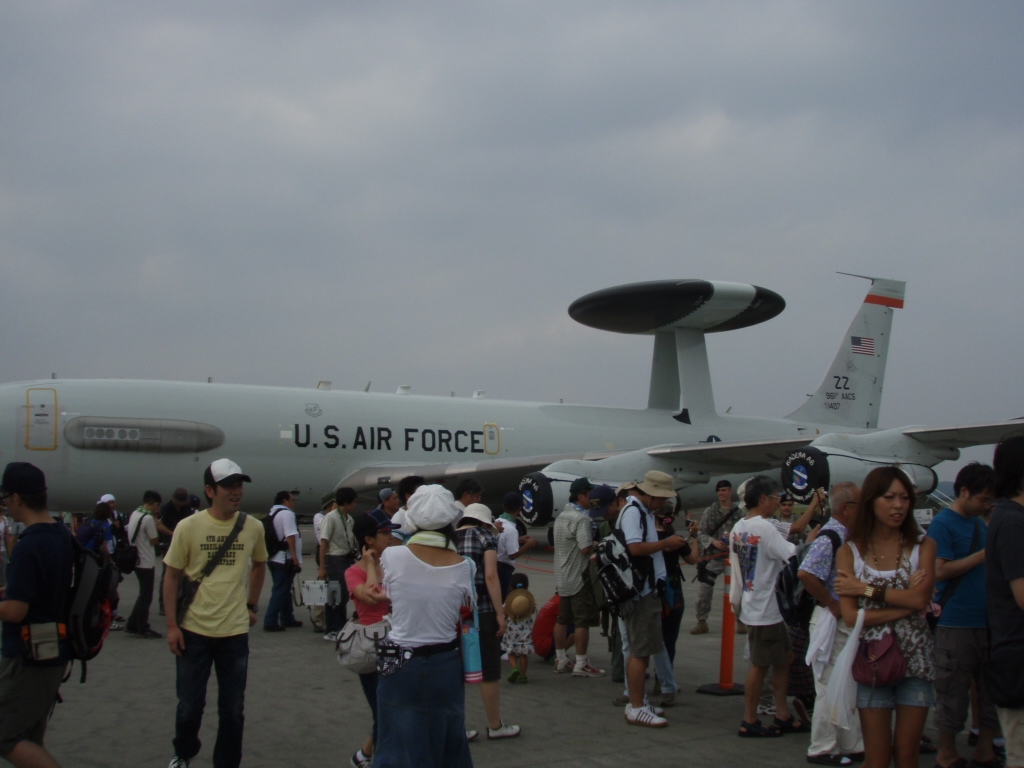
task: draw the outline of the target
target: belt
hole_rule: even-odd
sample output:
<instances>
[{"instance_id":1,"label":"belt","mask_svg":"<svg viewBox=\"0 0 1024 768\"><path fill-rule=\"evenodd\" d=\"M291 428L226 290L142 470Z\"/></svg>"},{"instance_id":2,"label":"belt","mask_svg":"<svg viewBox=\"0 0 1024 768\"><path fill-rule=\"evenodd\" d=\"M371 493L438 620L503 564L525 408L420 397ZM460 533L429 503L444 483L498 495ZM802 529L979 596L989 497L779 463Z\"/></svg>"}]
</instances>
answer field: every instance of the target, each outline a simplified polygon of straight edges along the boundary
<instances>
[{"instance_id":1,"label":"belt","mask_svg":"<svg viewBox=\"0 0 1024 768\"><path fill-rule=\"evenodd\" d=\"M459 647L459 639L457 638L449 642L445 643L421 646L410 649L413 657L426 657L454 650Z\"/></svg>"}]
</instances>

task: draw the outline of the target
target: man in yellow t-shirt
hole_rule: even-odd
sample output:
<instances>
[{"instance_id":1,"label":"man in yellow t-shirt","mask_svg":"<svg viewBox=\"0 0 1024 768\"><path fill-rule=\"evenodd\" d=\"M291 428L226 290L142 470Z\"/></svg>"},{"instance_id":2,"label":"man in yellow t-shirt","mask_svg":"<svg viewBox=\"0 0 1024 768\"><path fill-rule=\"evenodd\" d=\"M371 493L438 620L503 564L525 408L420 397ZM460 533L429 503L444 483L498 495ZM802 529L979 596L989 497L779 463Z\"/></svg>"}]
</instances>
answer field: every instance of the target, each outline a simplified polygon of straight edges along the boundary
<instances>
[{"instance_id":1,"label":"man in yellow t-shirt","mask_svg":"<svg viewBox=\"0 0 1024 768\"><path fill-rule=\"evenodd\" d=\"M199 732L211 665L216 673L219 692L219 728L213 755L213 768L237 768L241 761L242 750L244 691L246 686L248 651L248 629L256 623L258 603L266 572L267 553L262 523L249 517L221 561L203 580L180 626L174 609L183 572L188 579L200 580L204 568L236 526L245 483L252 480L230 459L217 459L205 471L205 492L210 501L210 508L183 519L176 528L165 560L166 572L163 593L167 616L167 641L176 658L178 703L176 714L175 753L168 768L185 768L200 750Z\"/></svg>"}]
</instances>

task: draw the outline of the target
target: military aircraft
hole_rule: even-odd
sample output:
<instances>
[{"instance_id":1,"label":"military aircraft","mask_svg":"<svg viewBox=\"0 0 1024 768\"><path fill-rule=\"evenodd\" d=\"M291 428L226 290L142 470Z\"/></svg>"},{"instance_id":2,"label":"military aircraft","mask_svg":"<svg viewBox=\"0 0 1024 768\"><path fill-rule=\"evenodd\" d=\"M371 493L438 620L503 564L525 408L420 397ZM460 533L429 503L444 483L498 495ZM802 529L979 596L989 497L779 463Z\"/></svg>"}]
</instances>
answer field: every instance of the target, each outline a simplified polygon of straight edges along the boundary
<instances>
[{"instance_id":1,"label":"military aircraft","mask_svg":"<svg viewBox=\"0 0 1024 768\"><path fill-rule=\"evenodd\" d=\"M877 464L900 462L923 493L936 486L935 464L959 457L958 447L992 443L1024 426L1020 420L961 427L877 429L893 312L904 304L904 282L870 277L871 286L818 390L789 417L772 419L716 413L705 335L739 329L774 318L786 307L781 295L754 285L700 280L657 281L617 286L586 295L570 305L569 314L579 322L602 330L654 336L652 367L646 410L414 395L402 388L395 394L238 385L126 380L46 380L0 385L0 461L29 460L46 471L52 509L87 510L107 491L134 504L146 488L167 489L182 485L198 490L204 468L216 457L232 457L254 480L246 498L269 499L280 489L300 490L298 511L312 512L323 492L348 485L367 495L413 474L451 485L468 474L479 478L493 498L520 486L528 503L523 517L530 525L545 525L565 502L571 480L584 474L594 482L617 484L658 468L673 475L686 508L711 502L716 478L728 476L736 483L754 472L776 472L799 497L836 479L859 480Z\"/></svg>"}]
</instances>

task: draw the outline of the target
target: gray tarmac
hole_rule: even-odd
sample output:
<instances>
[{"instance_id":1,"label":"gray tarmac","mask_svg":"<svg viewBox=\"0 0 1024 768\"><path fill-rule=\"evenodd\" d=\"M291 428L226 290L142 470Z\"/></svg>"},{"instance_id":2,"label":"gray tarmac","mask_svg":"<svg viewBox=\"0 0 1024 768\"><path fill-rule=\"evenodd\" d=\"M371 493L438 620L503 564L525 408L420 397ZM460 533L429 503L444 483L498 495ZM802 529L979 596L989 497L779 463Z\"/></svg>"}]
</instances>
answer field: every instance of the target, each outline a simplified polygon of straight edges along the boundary
<instances>
[{"instance_id":1,"label":"gray tarmac","mask_svg":"<svg viewBox=\"0 0 1024 768\"><path fill-rule=\"evenodd\" d=\"M472 685L466 688L467 727L481 730L481 736L471 747L475 765L508 768L650 765L785 766L806 765L807 734L791 735L776 739L740 739L736 735L742 712L742 697L716 697L695 693L698 685L719 681L722 582L716 588L709 635L690 636L697 593L693 583L684 591L687 608L677 649L675 673L681 688L674 707L667 709L668 727L654 730L625 724L623 709L610 703L623 687L605 678L583 679L554 674L552 666L532 657L528 684L502 684L502 718L522 726L522 735L515 739L487 742L480 694ZM258 768L273 766L344 766L369 733L370 715L357 678L337 665L332 645L311 630L306 607L295 609L306 626L280 633L264 633L259 624L251 631L243 765ZM57 707L47 734L46 745L64 766L166 766L171 755L175 702L175 661L164 640L144 640L113 632L98 657L88 664L88 681L80 685L78 665L61 690L65 701ZM551 554L543 552L518 561L540 606L554 593ZM216 731L216 684L211 677L206 715L201 735L203 747L192 767L210 766ZM594 631L589 655L600 668L611 668L607 641ZM121 615L129 614L137 592L137 578L131 574L121 585ZM733 678L741 683L748 667L742 659L743 638L737 638ZM151 623L163 635L165 626L154 599ZM920 766L933 766L933 756L921 756ZM269 578L260 605L265 608L269 594ZM313 564L307 561L305 577L313 579Z\"/></svg>"}]
</instances>

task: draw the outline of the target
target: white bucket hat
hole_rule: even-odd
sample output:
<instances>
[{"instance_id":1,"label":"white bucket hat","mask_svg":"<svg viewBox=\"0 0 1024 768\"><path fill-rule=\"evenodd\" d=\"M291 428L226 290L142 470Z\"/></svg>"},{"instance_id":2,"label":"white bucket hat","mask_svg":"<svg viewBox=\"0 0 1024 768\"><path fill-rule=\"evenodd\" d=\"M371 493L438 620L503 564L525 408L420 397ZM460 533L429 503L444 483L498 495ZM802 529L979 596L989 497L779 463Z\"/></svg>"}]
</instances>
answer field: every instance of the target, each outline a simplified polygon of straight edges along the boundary
<instances>
[{"instance_id":1,"label":"white bucket hat","mask_svg":"<svg viewBox=\"0 0 1024 768\"><path fill-rule=\"evenodd\" d=\"M479 503L473 503L466 507L461 516L461 519L470 518L478 521L482 523L493 530L494 529L493 516L491 511L486 505Z\"/></svg>"},{"instance_id":2,"label":"white bucket hat","mask_svg":"<svg viewBox=\"0 0 1024 768\"><path fill-rule=\"evenodd\" d=\"M434 484L421 486L408 498L404 529L421 530L441 530L454 522L461 516L462 511L456 503L451 492L442 486Z\"/></svg>"}]
</instances>

